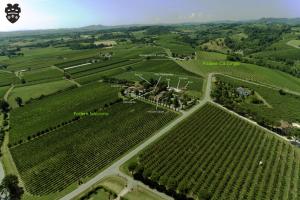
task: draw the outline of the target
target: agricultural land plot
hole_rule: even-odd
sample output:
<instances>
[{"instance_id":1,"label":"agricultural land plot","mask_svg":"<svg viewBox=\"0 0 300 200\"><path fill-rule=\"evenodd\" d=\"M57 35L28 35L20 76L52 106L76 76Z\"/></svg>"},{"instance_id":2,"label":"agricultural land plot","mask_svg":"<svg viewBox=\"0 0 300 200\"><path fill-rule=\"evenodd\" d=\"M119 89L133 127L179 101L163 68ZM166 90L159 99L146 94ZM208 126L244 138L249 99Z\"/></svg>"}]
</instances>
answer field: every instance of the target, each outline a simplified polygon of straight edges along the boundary
<instances>
[{"instance_id":1,"label":"agricultural land plot","mask_svg":"<svg viewBox=\"0 0 300 200\"><path fill-rule=\"evenodd\" d=\"M17 77L16 77L14 73L2 72L0 70L0 87L2 86L6 86L10 85L14 83L18 83L19 81Z\"/></svg>"},{"instance_id":2,"label":"agricultural land plot","mask_svg":"<svg viewBox=\"0 0 300 200\"><path fill-rule=\"evenodd\" d=\"M94 73L101 72L117 68L125 66L135 65L134 64L141 61L139 60L133 60L115 59L111 59L113 60L96 63L90 64L91 65L86 65L70 69L65 71L69 74L74 78L77 78L94 74Z\"/></svg>"},{"instance_id":3,"label":"agricultural land plot","mask_svg":"<svg viewBox=\"0 0 300 200\"><path fill-rule=\"evenodd\" d=\"M65 80L60 80L58 81L43 83L34 85L22 86L18 86L13 89L9 96L8 101L11 107L14 108L18 107L18 106L15 100L18 97L22 98L23 102L24 103L25 103L31 100L40 98L44 96L47 96L54 93L60 92L73 87L77 87L74 84L69 81Z\"/></svg>"},{"instance_id":4,"label":"agricultural land plot","mask_svg":"<svg viewBox=\"0 0 300 200\"><path fill-rule=\"evenodd\" d=\"M299 188L300 184L300 155L297 149L284 140L226 111L211 104L207 104L187 119L181 123L157 142L142 152L138 157L135 165L130 165L130 170L134 173L134 177L145 182L162 191L174 196L181 195L192 197L195 199L229 200L227 199L284 199L295 200L299 198L300 194Z\"/></svg>"},{"instance_id":5,"label":"agricultural land plot","mask_svg":"<svg viewBox=\"0 0 300 200\"><path fill-rule=\"evenodd\" d=\"M38 69L48 67L56 64L73 60L88 58L98 55L98 51L97 49L89 50L72 50L68 48L54 48L48 47L50 48L37 48L29 50L24 51L24 56L22 57L13 58L6 61L3 61L3 63L8 65L8 69L11 70L17 71L29 69Z\"/></svg>"},{"instance_id":6,"label":"agricultural land plot","mask_svg":"<svg viewBox=\"0 0 300 200\"><path fill-rule=\"evenodd\" d=\"M78 181L90 178L113 162L119 157L144 140L153 134L172 120L177 117L177 113L165 110L159 113L152 111L156 108L151 105L138 102L135 104L128 104L118 103L98 111L108 113L108 115L102 116L89 116L83 117L76 122L58 129L51 133L10 149L27 191L34 195L48 195L62 191L67 187L78 182Z\"/></svg>"},{"instance_id":7,"label":"agricultural land plot","mask_svg":"<svg viewBox=\"0 0 300 200\"><path fill-rule=\"evenodd\" d=\"M122 73L126 72L126 68L125 70L122 66L121 68L117 68L100 72L91 74L87 76L81 77L74 80L82 85L87 84L94 82L101 80L105 77L110 77L115 76Z\"/></svg>"},{"instance_id":8,"label":"agricultural land plot","mask_svg":"<svg viewBox=\"0 0 300 200\"><path fill-rule=\"evenodd\" d=\"M287 44L298 49L300 49L300 40L292 40L288 42L287 43Z\"/></svg>"},{"instance_id":9,"label":"agricultural land plot","mask_svg":"<svg viewBox=\"0 0 300 200\"><path fill-rule=\"evenodd\" d=\"M49 68L45 68L34 70L23 72L22 71L20 75L26 82L27 83L31 83L48 82L50 81L62 79L63 75L63 72L60 71L51 67L47 67Z\"/></svg>"},{"instance_id":10,"label":"agricultural land plot","mask_svg":"<svg viewBox=\"0 0 300 200\"><path fill-rule=\"evenodd\" d=\"M175 54L182 55L190 55L194 53L195 51L190 45L180 41L176 36L172 35L168 34L170 35L160 35L158 38L158 39L157 43L161 46L165 48L170 49L171 52Z\"/></svg>"},{"instance_id":11,"label":"agricultural land plot","mask_svg":"<svg viewBox=\"0 0 300 200\"><path fill-rule=\"evenodd\" d=\"M186 70L179 65L175 62L171 60L149 60L147 61L146 61L134 66L132 70L139 72L144 72L163 73L181 75L201 77L198 75L189 71Z\"/></svg>"},{"instance_id":12,"label":"agricultural land plot","mask_svg":"<svg viewBox=\"0 0 300 200\"><path fill-rule=\"evenodd\" d=\"M260 58L264 59L279 60L283 61L290 60L296 61L300 59L299 57L300 53L300 47L296 48L295 41L291 41L293 42L289 42L286 44L281 44L285 46L279 46L277 50L268 50L254 54L254 56ZM286 45L289 44L290 46ZM295 46L292 46L293 45Z\"/></svg>"},{"instance_id":13,"label":"agricultural land plot","mask_svg":"<svg viewBox=\"0 0 300 200\"><path fill-rule=\"evenodd\" d=\"M39 101L35 101L23 107L15 109L11 112L11 126L12 128L10 132L10 144L15 144L21 140L26 140L30 136L34 135L51 127L55 127L71 120L74 118L74 112L86 112L103 107L104 105L115 101L118 97L118 89L109 86L104 84L97 83L93 84L70 90L43 98Z\"/></svg>"},{"instance_id":14,"label":"agricultural land plot","mask_svg":"<svg viewBox=\"0 0 300 200\"><path fill-rule=\"evenodd\" d=\"M3 99L4 96L7 91L8 91L9 87L10 86L6 86L4 87L0 87L0 100Z\"/></svg>"},{"instance_id":15,"label":"agricultural land plot","mask_svg":"<svg viewBox=\"0 0 300 200\"><path fill-rule=\"evenodd\" d=\"M275 86L281 88L286 89L297 92L300 92L300 79L292 76L283 72L255 65L250 64L226 62L226 56L218 53L206 52L201 51L197 53L197 60L183 61L178 61L179 64L184 68L190 71L201 75L206 76L210 73L219 73L231 75L242 79Z\"/></svg>"}]
</instances>

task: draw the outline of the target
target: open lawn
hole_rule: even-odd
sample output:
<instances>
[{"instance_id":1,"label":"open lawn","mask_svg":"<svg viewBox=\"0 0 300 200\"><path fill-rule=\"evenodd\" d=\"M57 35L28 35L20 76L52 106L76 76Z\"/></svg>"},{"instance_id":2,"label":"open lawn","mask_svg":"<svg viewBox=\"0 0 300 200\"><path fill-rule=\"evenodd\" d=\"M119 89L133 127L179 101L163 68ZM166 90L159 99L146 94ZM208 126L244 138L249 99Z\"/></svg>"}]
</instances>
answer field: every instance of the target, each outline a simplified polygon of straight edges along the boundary
<instances>
[{"instance_id":1,"label":"open lawn","mask_svg":"<svg viewBox=\"0 0 300 200\"><path fill-rule=\"evenodd\" d=\"M46 97L38 101L35 101L23 107L15 109L11 112L11 121L10 144L18 143L21 140L27 140L27 136L32 136L51 127L55 127L74 118L74 112L87 112L104 106L104 105L114 101L118 98L118 89L99 83L96 83L91 85L85 86Z\"/></svg>"},{"instance_id":2,"label":"open lawn","mask_svg":"<svg viewBox=\"0 0 300 200\"><path fill-rule=\"evenodd\" d=\"M138 188L132 189L134 190L129 192L124 196L125 200L156 200L164 200L164 199L152 192L146 189L141 187L136 187Z\"/></svg>"},{"instance_id":3,"label":"open lawn","mask_svg":"<svg viewBox=\"0 0 300 200\"><path fill-rule=\"evenodd\" d=\"M25 185L26 190L33 195L45 195L62 191L68 186L81 180L90 178L113 162L119 157L174 119L178 115L170 111L159 113L148 112L156 109L152 105L137 102L136 104L127 104L119 103L100 111L109 114L104 116L87 116L71 124L58 129L44 136L32 140L19 146L11 148L11 152ZM27 118L26 121L32 121Z\"/></svg>"},{"instance_id":4,"label":"open lawn","mask_svg":"<svg viewBox=\"0 0 300 200\"><path fill-rule=\"evenodd\" d=\"M69 81L65 80L60 80L58 81L51 82L45 83L40 83L42 84L23 86L15 87L14 89L10 94L8 99L10 106L14 108L18 107L18 106L15 100L16 97L21 97L24 103L25 103L31 99L36 99L42 97L40 96L45 96L61 91L65 90L72 87L76 87L74 84Z\"/></svg>"}]
</instances>

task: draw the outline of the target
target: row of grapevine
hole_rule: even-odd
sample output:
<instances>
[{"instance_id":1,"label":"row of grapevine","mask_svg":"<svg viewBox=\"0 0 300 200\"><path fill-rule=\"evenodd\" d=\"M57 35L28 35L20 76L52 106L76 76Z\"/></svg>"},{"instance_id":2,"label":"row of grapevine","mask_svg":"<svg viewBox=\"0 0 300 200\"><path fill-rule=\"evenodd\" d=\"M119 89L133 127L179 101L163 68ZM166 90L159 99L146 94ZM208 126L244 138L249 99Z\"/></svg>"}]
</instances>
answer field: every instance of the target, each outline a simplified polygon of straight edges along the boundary
<instances>
[{"instance_id":1,"label":"row of grapevine","mask_svg":"<svg viewBox=\"0 0 300 200\"><path fill-rule=\"evenodd\" d=\"M64 190L68 186L85 178L92 176L108 165L130 149L141 142L175 118L178 114L168 111L162 114L158 114L147 112L153 109L153 106L142 103L131 105L119 103L112 106L103 111L109 113L109 116L103 117L86 117L75 123L68 125L49 134L26 143L11 149L12 154L25 185L27 191L35 195L44 195Z\"/></svg>"},{"instance_id":2,"label":"row of grapevine","mask_svg":"<svg viewBox=\"0 0 300 200\"><path fill-rule=\"evenodd\" d=\"M245 121L210 104L207 104L185 121L179 125L159 141L148 148L139 155L137 162L131 171L138 179L150 184L160 190L170 194L174 194L175 199L179 195L181 199L183 194L187 197L196 199L206 197L217 200L233 200L237 199L254 200L258 199L263 200L274 199L283 200L287 199L296 200L300 195L300 180L299 167L300 157L299 152L291 145L285 141L264 131L264 130Z\"/></svg>"}]
</instances>

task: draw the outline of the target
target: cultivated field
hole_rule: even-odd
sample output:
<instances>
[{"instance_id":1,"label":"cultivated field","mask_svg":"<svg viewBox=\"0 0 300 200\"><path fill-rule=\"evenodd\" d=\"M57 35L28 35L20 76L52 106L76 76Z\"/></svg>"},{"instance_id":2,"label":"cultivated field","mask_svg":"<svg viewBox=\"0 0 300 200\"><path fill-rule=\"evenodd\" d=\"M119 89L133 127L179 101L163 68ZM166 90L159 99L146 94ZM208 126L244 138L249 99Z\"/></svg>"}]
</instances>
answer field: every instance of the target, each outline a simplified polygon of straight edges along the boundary
<instances>
[{"instance_id":1,"label":"cultivated field","mask_svg":"<svg viewBox=\"0 0 300 200\"><path fill-rule=\"evenodd\" d=\"M47 97L41 99L41 100L33 102L24 107L14 109L11 113L11 119L10 144L12 145L28 139L28 136L36 135L42 131L48 130L74 119L74 112L85 112L100 108L114 101L118 98L118 89L99 83L95 83L87 86L85 86Z\"/></svg>"},{"instance_id":2,"label":"cultivated field","mask_svg":"<svg viewBox=\"0 0 300 200\"><path fill-rule=\"evenodd\" d=\"M66 90L67 89L72 87L76 87L74 84L69 81L65 80L61 80L57 81L51 82L37 84L33 85L28 85L23 86L23 85L17 87L13 89L9 96L8 101L11 107L14 108L18 107L18 106L15 100L17 97L21 97L24 103L28 102L30 100L41 98L41 97L50 95L51 94Z\"/></svg>"},{"instance_id":3,"label":"cultivated field","mask_svg":"<svg viewBox=\"0 0 300 200\"><path fill-rule=\"evenodd\" d=\"M247 122L212 105L208 104L194 114L175 128L167 135L147 149L141 153L137 160L137 166L133 167L135 172L135 176L153 185L160 190L172 195L176 193L183 195L191 196L195 198L206 198L214 200L243 199L247 200L254 199L283 199L296 200L300 195L300 176L299 172L300 168L300 155L298 150L288 143L269 133L256 126L252 125Z\"/></svg>"},{"instance_id":4,"label":"cultivated field","mask_svg":"<svg viewBox=\"0 0 300 200\"><path fill-rule=\"evenodd\" d=\"M241 63L234 66L230 64L226 65L220 64L220 62L226 61L226 55L220 54L219 53L205 52L199 51L201 52L197 52L197 60L185 61L178 61L179 64L185 68L195 73L205 76L210 73L221 73L230 75L247 80L276 86L281 88L285 88L293 91L300 92L300 79L279 71L255 65Z\"/></svg>"},{"instance_id":5,"label":"cultivated field","mask_svg":"<svg viewBox=\"0 0 300 200\"><path fill-rule=\"evenodd\" d=\"M12 155L23 180L27 191L34 195L45 195L64 190L67 186L94 175L133 147L141 142L176 117L178 114L168 111L162 113L148 113L156 108L147 104L139 103L132 105L118 103L109 108L99 111L108 113L108 116L94 116L84 117L75 123L62 127L51 133L28 142L22 145L11 148Z\"/></svg>"}]
</instances>

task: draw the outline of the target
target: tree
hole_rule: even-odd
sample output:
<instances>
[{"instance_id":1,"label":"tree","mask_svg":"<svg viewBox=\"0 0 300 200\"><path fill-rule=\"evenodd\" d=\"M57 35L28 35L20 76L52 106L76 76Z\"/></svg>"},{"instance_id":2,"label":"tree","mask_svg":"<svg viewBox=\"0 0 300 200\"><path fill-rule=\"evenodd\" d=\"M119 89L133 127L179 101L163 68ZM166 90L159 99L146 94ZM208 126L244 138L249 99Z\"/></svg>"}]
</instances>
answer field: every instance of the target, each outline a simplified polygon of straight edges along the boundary
<instances>
[{"instance_id":1,"label":"tree","mask_svg":"<svg viewBox=\"0 0 300 200\"><path fill-rule=\"evenodd\" d=\"M1 110L5 113L7 113L9 110L9 104L4 100L0 100L0 110Z\"/></svg>"},{"instance_id":2,"label":"tree","mask_svg":"<svg viewBox=\"0 0 300 200\"><path fill-rule=\"evenodd\" d=\"M23 105L23 101L21 97L16 97L15 100L19 107L21 107Z\"/></svg>"},{"instance_id":3,"label":"tree","mask_svg":"<svg viewBox=\"0 0 300 200\"><path fill-rule=\"evenodd\" d=\"M3 180L1 184L1 188L2 190L5 189L9 192L10 200L20 200L24 192L23 188L19 187L19 182L17 176L13 175L7 175Z\"/></svg>"}]
</instances>

